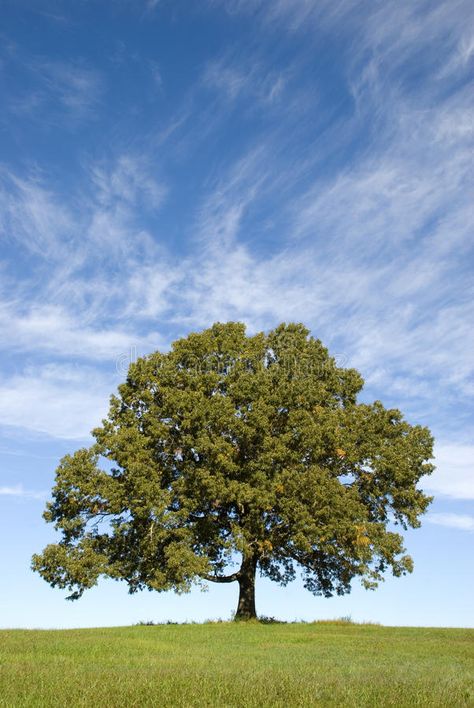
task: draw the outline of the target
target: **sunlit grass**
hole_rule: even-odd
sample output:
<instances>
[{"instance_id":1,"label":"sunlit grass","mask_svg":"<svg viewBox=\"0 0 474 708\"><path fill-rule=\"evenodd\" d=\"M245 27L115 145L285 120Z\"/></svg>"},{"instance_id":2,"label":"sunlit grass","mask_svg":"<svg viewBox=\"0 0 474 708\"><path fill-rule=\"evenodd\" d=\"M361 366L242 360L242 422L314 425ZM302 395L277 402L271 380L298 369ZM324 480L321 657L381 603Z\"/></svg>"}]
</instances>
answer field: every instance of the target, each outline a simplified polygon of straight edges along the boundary
<instances>
[{"instance_id":1,"label":"sunlit grass","mask_svg":"<svg viewBox=\"0 0 474 708\"><path fill-rule=\"evenodd\" d=\"M79 630L38 631L14 630L0 632L0 706L303 706L322 705L345 706L468 706L473 700L474 630L453 629L389 628L372 625L356 625L344 618L340 621L309 624L251 623L213 623L201 625L169 625Z\"/></svg>"}]
</instances>

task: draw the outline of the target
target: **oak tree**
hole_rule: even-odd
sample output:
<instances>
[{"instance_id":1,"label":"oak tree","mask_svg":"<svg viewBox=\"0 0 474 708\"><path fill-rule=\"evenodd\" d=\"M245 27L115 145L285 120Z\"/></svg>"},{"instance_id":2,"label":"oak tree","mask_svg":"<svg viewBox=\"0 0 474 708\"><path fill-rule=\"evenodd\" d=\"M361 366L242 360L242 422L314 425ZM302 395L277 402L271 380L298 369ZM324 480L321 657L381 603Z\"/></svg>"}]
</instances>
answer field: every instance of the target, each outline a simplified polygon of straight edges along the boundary
<instances>
[{"instance_id":1,"label":"oak tree","mask_svg":"<svg viewBox=\"0 0 474 708\"><path fill-rule=\"evenodd\" d=\"M387 409L378 401L371 404L356 401L364 383L357 370L339 367L323 345L300 324L282 324L271 332L247 336L244 324L230 322L178 339L167 353L155 352L131 364L126 380L111 399L109 415L93 433L95 444L62 458L44 518L61 532L61 539L33 557L33 566L50 585L68 589L76 600L102 576L126 581L131 593L141 589L187 591L195 584L238 582L240 589L236 618L255 618L255 573L284 585L301 572L306 589L325 596L349 592L352 579L359 577L367 588L375 587L387 568L397 577L413 568L396 527L416 527L430 500L416 485L422 476L431 473L432 439L429 429L407 423L397 409Z\"/></svg>"}]
</instances>

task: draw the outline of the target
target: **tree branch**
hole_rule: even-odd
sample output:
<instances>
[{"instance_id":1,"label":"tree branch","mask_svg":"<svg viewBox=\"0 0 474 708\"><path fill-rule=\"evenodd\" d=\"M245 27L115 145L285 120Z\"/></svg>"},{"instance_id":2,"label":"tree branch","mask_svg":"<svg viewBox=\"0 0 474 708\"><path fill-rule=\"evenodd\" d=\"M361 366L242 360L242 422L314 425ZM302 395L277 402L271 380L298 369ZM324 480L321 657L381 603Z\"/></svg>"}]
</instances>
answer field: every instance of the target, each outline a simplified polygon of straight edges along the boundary
<instances>
[{"instance_id":1,"label":"tree branch","mask_svg":"<svg viewBox=\"0 0 474 708\"><path fill-rule=\"evenodd\" d=\"M205 580L212 582L221 583L230 583L238 580L240 576L240 570L228 576L208 575L202 575L201 577Z\"/></svg>"}]
</instances>

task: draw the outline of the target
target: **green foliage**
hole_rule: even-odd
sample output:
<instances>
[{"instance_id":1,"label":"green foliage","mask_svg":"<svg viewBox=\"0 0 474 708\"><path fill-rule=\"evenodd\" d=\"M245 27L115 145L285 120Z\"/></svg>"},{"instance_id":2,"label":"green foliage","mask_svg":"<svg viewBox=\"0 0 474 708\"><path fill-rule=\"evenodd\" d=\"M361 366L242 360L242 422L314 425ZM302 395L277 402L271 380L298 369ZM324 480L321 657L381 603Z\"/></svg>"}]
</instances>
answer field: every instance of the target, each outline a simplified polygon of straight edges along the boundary
<instances>
[{"instance_id":1,"label":"green foliage","mask_svg":"<svg viewBox=\"0 0 474 708\"><path fill-rule=\"evenodd\" d=\"M322 345L300 324L281 325L269 333L247 337L243 323L219 324L175 342L169 353L156 352L131 364L126 381L111 399L109 415L93 433L97 443L64 458L58 467L52 499L44 515L62 534L61 540L33 558L33 566L51 585L69 589L73 599L95 584L101 575L126 581L131 592L141 589L188 591L192 585L212 581L250 583L255 570L284 585L301 569L307 590L327 596L349 592L351 581L358 576L367 587L374 587L388 568L397 576L412 570L412 561L404 552L402 536L393 530L393 525L416 527L430 500L416 487L421 476L431 472L432 438L428 429L409 425L398 410L356 401L364 382L356 370L340 368ZM230 572L237 556L244 558L240 570Z\"/></svg>"}]
</instances>

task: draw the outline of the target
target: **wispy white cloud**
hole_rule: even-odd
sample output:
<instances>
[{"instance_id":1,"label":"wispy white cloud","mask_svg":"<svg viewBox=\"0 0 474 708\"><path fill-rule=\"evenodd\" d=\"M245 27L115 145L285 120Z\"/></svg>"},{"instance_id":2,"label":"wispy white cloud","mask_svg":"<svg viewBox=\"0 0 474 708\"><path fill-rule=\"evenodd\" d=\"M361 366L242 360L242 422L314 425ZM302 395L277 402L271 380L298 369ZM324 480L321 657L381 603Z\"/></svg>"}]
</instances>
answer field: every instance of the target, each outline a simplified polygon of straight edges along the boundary
<instances>
[{"instance_id":1,"label":"wispy white cloud","mask_svg":"<svg viewBox=\"0 0 474 708\"><path fill-rule=\"evenodd\" d=\"M162 262L157 262L149 266L145 264L133 268L126 283L126 296L124 306L124 312L127 317L132 317L137 319L146 318L153 320L164 315L171 316L172 303L179 297L180 288L184 279L188 277L187 268L181 268L177 265L169 266L169 257L164 256ZM152 338L148 337L141 345L147 348L153 343L155 347L163 340L156 332Z\"/></svg>"},{"instance_id":2,"label":"wispy white cloud","mask_svg":"<svg viewBox=\"0 0 474 708\"><path fill-rule=\"evenodd\" d=\"M453 513L433 512L428 514L425 518L427 522L438 525L463 531L474 532L474 517L469 515Z\"/></svg>"},{"instance_id":3,"label":"wispy white cloud","mask_svg":"<svg viewBox=\"0 0 474 708\"><path fill-rule=\"evenodd\" d=\"M146 158L122 155L111 166L92 165L90 172L94 190L85 203L88 222L85 229L85 237L89 244L89 255L95 252L95 258L104 260L109 264L112 260L120 267L129 266L130 259L148 260L156 258L159 252L156 242L143 224L146 216L155 215L162 204L166 194L166 188L153 173L153 166Z\"/></svg>"},{"instance_id":4,"label":"wispy white cloud","mask_svg":"<svg viewBox=\"0 0 474 708\"><path fill-rule=\"evenodd\" d=\"M33 499L44 500L48 494L45 490L44 492L25 489L22 485L16 485L14 486L0 486L0 497L7 497L28 498Z\"/></svg>"},{"instance_id":5,"label":"wispy white cloud","mask_svg":"<svg viewBox=\"0 0 474 708\"><path fill-rule=\"evenodd\" d=\"M0 172L0 236L8 242L18 242L25 248L40 256L53 260L59 260L63 258L74 227L74 219L69 209L52 190L45 185L40 173L22 178L3 168Z\"/></svg>"},{"instance_id":6,"label":"wispy white cloud","mask_svg":"<svg viewBox=\"0 0 474 708\"><path fill-rule=\"evenodd\" d=\"M248 84L249 78L243 71L240 71L234 67L225 67L222 62L215 62L208 66L203 78L204 85L213 88L224 90L229 99L233 100L245 89Z\"/></svg>"},{"instance_id":7,"label":"wispy white cloud","mask_svg":"<svg viewBox=\"0 0 474 708\"><path fill-rule=\"evenodd\" d=\"M121 154L113 161L86 165L76 193L63 196L57 186L53 188L41 171L33 170L24 178L4 168L0 173L0 236L14 248L21 246L25 253L35 257L38 282L34 284L36 293L42 292L37 302L23 291L33 284L26 281L5 292L4 299L9 303L0 307L0 326L7 327L11 335L8 339L10 347L14 336L21 345L30 330L45 326L44 333L51 343L50 348L56 347L57 339L52 330L68 339L81 339L72 330L89 329L93 322L101 330L111 329L110 325L98 324L115 312L134 312L127 283L134 293L137 289L137 273L143 266L145 279L150 280L150 270L154 271L153 287L157 288L159 271L163 274L163 287L174 279L167 256L146 227L146 219L154 218L164 199L167 189L154 173L153 163L146 157ZM83 341L88 342L93 333L84 331ZM111 341L107 334L103 341Z\"/></svg>"},{"instance_id":8,"label":"wispy white cloud","mask_svg":"<svg viewBox=\"0 0 474 708\"><path fill-rule=\"evenodd\" d=\"M155 61L151 61L149 65L151 73L154 83L156 87L161 89L163 86L163 78L162 73L160 69L160 65Z\"/></svg>"},{"instance_id":9,"label":"wispy white cloud","mask_svg":"<svg viewBox=\"0 0 474 708\"><path fill-rule=\"evenodd\" d=\"M83 322L62 307L45 305L33 307L22 314L16 308L7 306L0 307L0 325L1 339L0 350L47 352L54 356L69 357L99 361L103 360L112 361L133 345L138 346L143 349L158 348L163 342L159 334L150 332L145 336L139 336L133 328L125 329L118 327L102 327L93 321L87 324L86 312L82 313ZM149 293L150 299L154 293Z\"/></svg>"},{"instance_id":10,"label":"wispy white cloud","mask_svg":"<svg viewBox=\"0 0 474 708\"><path fill-rule=\"evenodd\" d=\"M420 50L427 50L439 59L441 54L458 53L463 61L469 59L474 21L468 0L454 0L449 5L441 0L423 0L417 4L404 0L394 3L375 4L369 0L342 0L336 3L329 0L275 0L271 3L261 0L209 0L211 5L224 7L231 15L239 13L250 14L272 29L278 25L278 31L312 33L321 28L327 31L337 31L346 35L358 34L359 42L348 47L353 55L355 51L365 52L368 47L376 53L385 55L395 68L405 61L407 54L420 56Z\"/></svg>"},{"instance_id":11,"label":"wispy white cloud","mask_svg":"<svg viewBox=\"0 0 474 708\"><path fill-rule=\"evenodd\" d=\"M81 368L67 365L39 366L26 368L25 373L0 380L0 424L33 430L58 438L77 439L86 439L92 427L98 424L106 413L114 379L114 375L105 376L90 368Z\"/></svg>"},{"instance_id":12,"label":"wispy white cloud","mask_svg":"<svg viewBox=\"0 0 474 708\"><path fill-rule=\"evenodd\" d=\"M8 67L23 75L24 80L13 85L5 103L4 110L15 115L35 121L41 121L42 128L50 126L73 129L85 121L97 117L104 88L103 77L100 72L81 61L66 61L52 60L43 56L30 55L16 45L14 51L9 52L6 60Z\"/></svg>"},{"instance_id":13,"label":"wispy white cloud","mask_svg":"<svg viewBox=\"0 0 474 708\"><path fill-rule=\"evenodd\" d=\"M101 86L101 80L97 71L84 67L79 64L44 61L40 61L34 64L34 69L41 75L43 83L52 96L59 100L65 109L77 117L81 117L92 112L96 106L99 97Z\"/></svg>"},{"instance_id":14,"label":"wispy white cloud","mask_svg":"<svg viewBox=\"0 0 474 708\"><path fill-rule=\"evenodd\" d=\"M257 56L250 57L228 52L225 56L208 63L202 78L202 82L205 87L222 93L230 101L234 101L239 98L250 98L269 107L282 96L288 79L289 71L284 72L270 68L266 68Z\"/></svg>"},{"instance_id":15,"label":"wispy white cloud","mask_svg":"<svg viewBox=\"0 0 474 708\"><path fill-rule=\"evenodd\" d=\"M238 159L231 169L212 186L199 209L195 240L206 249L206 256L211 250L221 261L223 250L236 243L240 233L243 218L257 198L262 196L262 192L269 177L270 173L266 167L261 167L266 155L266 150L259 147Z\"/></svg>"},{"instance_id":16,"label":"wispy white cloud","mask_svg":"<svg viewBox=\"0 0 474 708\"><path fill-rule=\"evenodd\" d=\"M469 500L474 500L474 445L464 444L437 444L435 448L435 457L436 471L426 479L423 486L431 493L438 496Z\"/></svg>"},{"instance_id":17,"label":"wispy white cloud","mask_svg":"<svg viewBox=\"0 0 474 708\"><path fill-rule=\"evenodd\" d=\"M96 189L94 195L97 202L105 207L109 207L117 203L124 203L132 207L139 203L145 205L148 210L155 210L160 207L166 194L166 188L152 174L153 166L146 159L128 154L124 154L118 157L115 164L104 166L96 164L91 167L91 175L93 183Z\"/></svg>"}]
</instances>

